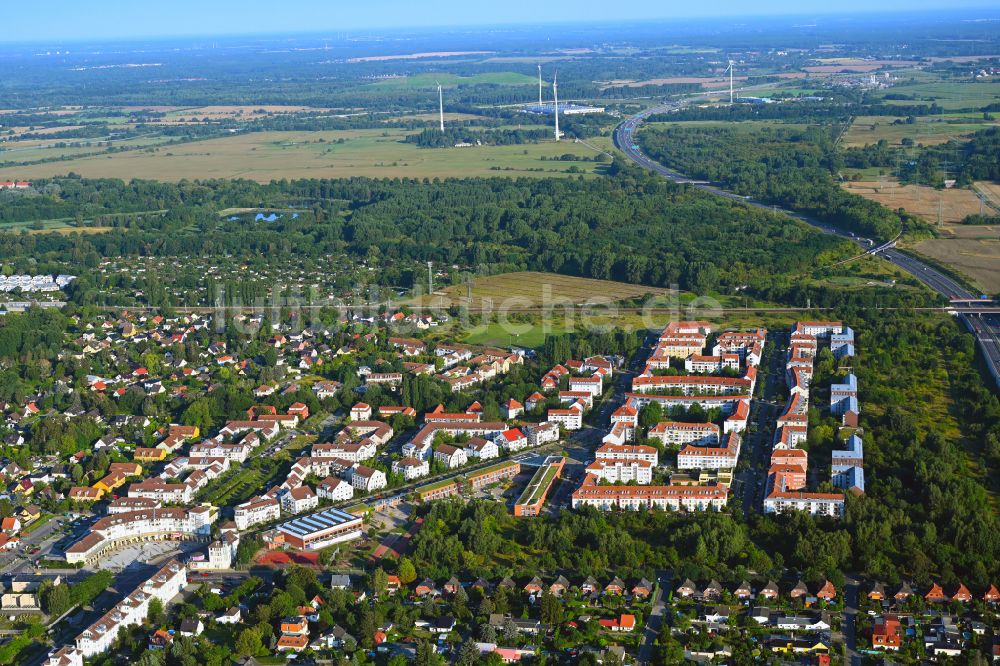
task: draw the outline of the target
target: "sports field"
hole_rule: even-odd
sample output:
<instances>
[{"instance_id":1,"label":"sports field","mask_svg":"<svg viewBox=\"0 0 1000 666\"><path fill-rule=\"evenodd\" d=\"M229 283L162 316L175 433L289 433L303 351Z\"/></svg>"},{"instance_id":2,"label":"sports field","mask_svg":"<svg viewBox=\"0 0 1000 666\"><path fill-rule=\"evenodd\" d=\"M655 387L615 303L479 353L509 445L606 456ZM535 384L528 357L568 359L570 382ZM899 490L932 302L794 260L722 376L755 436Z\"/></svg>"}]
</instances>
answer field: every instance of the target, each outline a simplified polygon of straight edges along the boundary
<instances>
[{"instance_id":1,"label":"sports field","mask_svg":"<svg viewBox=\"0 0 1000 666\"><path fill-rule=\"evenodd\" d=\"M945 143L952 139L965 137L977 131L997 126L1000 122L984 120L981 113L957 113L916 117L912 124L907 124L905 117L867 116L857 116L841 141L845 147L863 146L876 143L880 140L885 140L892 145L900 145L904 138L912 139L916 144L931 145Z\"/></svg>"},{"instance_id":2,"label":"sports field","mask_svg":"<svg viewBox=\"0 0 1000 666\"><path fill-rule=\"evenodd\" d=\"M536 144L458 148L424 149L402 141L408 131L396 129L367 129L361 130L314 132L257 132L139 151L89 156L28 166L0 168L0 179L36 179L74 172L88 178L137 178L169 181L212 178L245 178L263 182L283 178L338 178L365 176L377 178L495 176L557 176L595 173L601 166L595 162L556 161L552 159L568 154L591 158L597 153L581 143L548 141ZM611 140L599 139L592 143L609 149Z\"/></svg>"}]
</instances>

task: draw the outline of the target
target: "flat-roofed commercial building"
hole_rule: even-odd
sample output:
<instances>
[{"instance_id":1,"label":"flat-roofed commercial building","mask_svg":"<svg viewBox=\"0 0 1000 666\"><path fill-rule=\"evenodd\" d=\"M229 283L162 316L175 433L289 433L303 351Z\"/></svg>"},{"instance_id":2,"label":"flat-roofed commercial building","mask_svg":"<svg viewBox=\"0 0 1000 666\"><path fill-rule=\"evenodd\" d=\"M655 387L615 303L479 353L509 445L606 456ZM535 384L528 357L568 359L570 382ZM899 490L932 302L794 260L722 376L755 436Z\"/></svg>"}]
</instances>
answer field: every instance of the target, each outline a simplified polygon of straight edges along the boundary
<instances>
[{"instance_id":1,"label":"flat-roofed commercial building","mask_svg":"<svg viewBox=\"0 0 1000 666\"><path fill-rule=\"evenodd\" d=\"M310 515L299 517L279 525L277 529L284 536L285 542L295 548L303 550L318 550L332 544L359 538L362 533L362 519L349 513L333 508L329 508Z\"/></svg>"}]
</instances>

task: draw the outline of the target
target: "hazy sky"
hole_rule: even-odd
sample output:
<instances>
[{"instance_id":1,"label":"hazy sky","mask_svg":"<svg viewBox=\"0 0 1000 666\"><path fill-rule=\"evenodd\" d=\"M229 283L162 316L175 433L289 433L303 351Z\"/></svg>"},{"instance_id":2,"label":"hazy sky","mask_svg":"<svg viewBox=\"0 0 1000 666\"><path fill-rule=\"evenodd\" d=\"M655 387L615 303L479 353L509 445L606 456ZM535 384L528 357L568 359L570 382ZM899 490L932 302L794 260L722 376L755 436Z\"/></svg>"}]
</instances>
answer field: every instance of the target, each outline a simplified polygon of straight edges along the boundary
<instances>
[{"instance_id":1,"label":"hazy sky","mask_svg":"<svg viewBox=\"0 0 1000 666\"><path fill-rule=\"evenodd\" d=\"M995 0L951 0L943 6L940 0L841 0L837 2L818 2L814 0L713 0L706 2L681 2L677 0L631 0L628 15L617 12L627 3L602 0L318 0L166 0L155 2L139 0L44 0L40 3L8 2L0 13L0 41L76 40L162 36L333 31L367 29L581 21L664 19L719 15L778 14L815 14L835 11L840 14L865 11L916 11L980 7L996 9Z\"/></svg>"}]
</instances>

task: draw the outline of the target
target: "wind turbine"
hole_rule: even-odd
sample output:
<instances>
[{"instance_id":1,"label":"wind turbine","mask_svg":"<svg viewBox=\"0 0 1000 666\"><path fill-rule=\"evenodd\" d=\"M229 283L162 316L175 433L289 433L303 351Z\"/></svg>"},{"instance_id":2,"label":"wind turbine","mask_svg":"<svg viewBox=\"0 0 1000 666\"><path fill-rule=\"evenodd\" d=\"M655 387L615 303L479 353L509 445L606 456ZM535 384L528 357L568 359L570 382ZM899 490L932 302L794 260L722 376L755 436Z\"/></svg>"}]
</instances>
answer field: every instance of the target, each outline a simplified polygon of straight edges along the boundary
<instances>
[{"instance_id":1,"label":"wind turbine","mask_svg":"<svg viewBox=\"0 0 1000 666\"><path fill-rule=\"evenodd\" d=\"M542 69L541 64L537 64L538 72L539 99L539 110L541 113L543 106L543 90L542 73Z\"/></svg>"},{"instance_id":2,"label":"wind turbine","mask_svg":"<svg viewBox=\"0 0 1000 666\"><path fill-rule=\"evenodd\" d=\"M728 72L730 79L730 89L729 93L730 99L730 104L733 104L734 100L733 77L733 69L734 61L729 59L728 63L728 67L724 74Z\"/></svg>"},{"instance_id":3,"label":"wind turbine","mask_svg":"<svg viewBox=\"0 0 1000 666\"><path fill-rule=\"evenodd\" d=\"M439 95L439 108L440 130L443 134L445 131L444 123L443 100L443 89L441 84L437 82L437 88Z\"/></svg>"},{"instance_id":4,"label":"wind turbine","mask_svg":"<svg viewBox=\"0 0 1000 666\"><path fill-rule=\"evenodd\" d=\"M557 70L554 74L553 86L554 104L555 130L555 140L559 142L561 134L559 128L559 114L558 103L557 80Z\"/></svg>"}]
</instances>

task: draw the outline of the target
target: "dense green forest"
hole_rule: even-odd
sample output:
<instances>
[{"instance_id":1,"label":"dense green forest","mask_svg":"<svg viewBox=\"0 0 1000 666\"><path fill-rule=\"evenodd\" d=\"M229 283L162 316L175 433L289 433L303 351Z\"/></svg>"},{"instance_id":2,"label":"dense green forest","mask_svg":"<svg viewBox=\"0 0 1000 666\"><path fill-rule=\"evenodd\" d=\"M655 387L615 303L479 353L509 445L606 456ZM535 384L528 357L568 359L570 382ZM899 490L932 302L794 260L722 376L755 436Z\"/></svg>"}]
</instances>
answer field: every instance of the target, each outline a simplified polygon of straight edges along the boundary
<instances>
[{"instance_id":1,"label":"dense green forest","mask_svg":"<svg viewBox=\"0 0 1000 666\"><path fill-rule=\"evenodd\" d=\"M9 220L63 217L96 218L113 227L110 232L79 237L54 234L0 234L0 257L31 257L38 261L70 259L84 266L96 266L100 258L154 256L159 257L266 256L273 258L347 253L378 264L429 260L496 272L527 269L661 286L677 285L701 293L748 285L767 285L847 255L851 250L845 242L783 217L700 193L615 163L608 178L567 180L518 179L412 180L304 180L263 185L246 181L208 181L173 184L70 179L36 182L40 195L3 194L2 214ZM270 222L251 222L219 216L216 211L229 207L302 207L307 213ZM84 278L74 289L85 292L88 282Z\"/></svg>"},{"instance_id":2,"label":"dense green forest","mask_svg":"<svg viewBox=\"0 0 1000 666\"><path fill-rule=\"evenodd\" d=\"M692 127L672 125L663 127L645 126L639 135L644 150L652 157L690 176L724 184L738 193L807 213L841 228L881 239L892 239L902 230L902 222L898 214L876 203L846 192L838 185L835 176L841 165L841 158L835 148L835 130L827 127L809 127L805 128L732 126L722 127Z\"/></svg>"}]
</instances>

